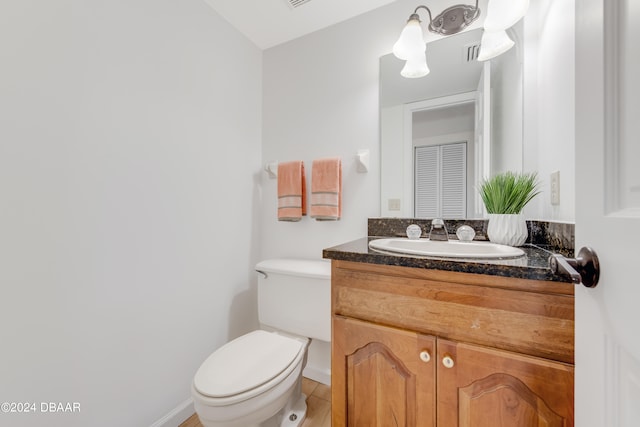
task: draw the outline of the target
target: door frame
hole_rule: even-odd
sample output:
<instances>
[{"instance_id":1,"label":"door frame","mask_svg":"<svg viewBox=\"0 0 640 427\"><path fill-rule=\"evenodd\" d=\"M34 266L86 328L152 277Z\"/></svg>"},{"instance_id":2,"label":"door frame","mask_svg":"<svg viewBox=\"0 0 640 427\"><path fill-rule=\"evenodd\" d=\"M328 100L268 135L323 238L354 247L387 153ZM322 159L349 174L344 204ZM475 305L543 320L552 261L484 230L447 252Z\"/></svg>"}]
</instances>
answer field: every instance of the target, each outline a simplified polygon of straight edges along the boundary
<instances>
[{"instance_id":1,"label":"door frame","mask_svg":"<svg viewBox=\"0 0 640 427\"><path fill-rule=\"evenodd\" d=\"M403 108L403 140L402 144L403 150L403 198L406 202L402 211L402 215L406 217L413 217L415 205L414 198L414 157L413 134L413 114L422 111L432 110L470 103L475 103L477 98L477 91L472 91L459 94L405 104ZM485 144L488 151L490 144ZM468 142L467 150L469 150L469 140ZM474 153L474 157L479 155ZM491 154L485 154L490 157Z\"/></svg>"}]
</instances>

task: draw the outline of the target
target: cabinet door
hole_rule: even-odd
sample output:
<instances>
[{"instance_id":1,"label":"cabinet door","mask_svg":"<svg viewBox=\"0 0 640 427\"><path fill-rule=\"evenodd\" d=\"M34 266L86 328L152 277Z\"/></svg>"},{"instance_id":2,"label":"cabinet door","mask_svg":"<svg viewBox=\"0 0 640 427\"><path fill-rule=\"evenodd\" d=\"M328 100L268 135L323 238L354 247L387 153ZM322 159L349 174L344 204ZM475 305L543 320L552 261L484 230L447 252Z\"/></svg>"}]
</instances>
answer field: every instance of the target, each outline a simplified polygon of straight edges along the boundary
<instances>
[{"instance_id":1,"label":"cabinet door","mask_svg":"<svg viewBox=\"0 0 640 427\"><path fill-rule=\"evenodd\" d=\"M570 365L504 351L438 339L437 347L438 405L438 426L482 427L570 427L574 425L573 402L573 388L574 368Z\"/></svg>"},{"instance_id":2,"label":"cabinet door","mask_svg":"<svg viewBox=\"0 0 640 427\"><path fill-rule=\"evenodd\" d=\"M435 427L435 338L407 331L372 324L338 316L333 317L332 362L332 427L350 426L383 427L395 426L404 427Z\"/></svg>"}]
</instances>

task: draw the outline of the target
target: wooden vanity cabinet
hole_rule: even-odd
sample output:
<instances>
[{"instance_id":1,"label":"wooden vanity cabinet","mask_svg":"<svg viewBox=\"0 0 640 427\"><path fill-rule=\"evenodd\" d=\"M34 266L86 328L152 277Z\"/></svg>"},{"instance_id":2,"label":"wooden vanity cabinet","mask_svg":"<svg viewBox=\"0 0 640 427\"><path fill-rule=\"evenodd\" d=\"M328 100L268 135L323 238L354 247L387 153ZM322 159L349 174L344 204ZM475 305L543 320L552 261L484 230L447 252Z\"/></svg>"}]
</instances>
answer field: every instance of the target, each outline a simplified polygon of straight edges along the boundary
<instances>
[{"instance_id":1,"label":"wooden vanity cabinet","mask_svg":"<svg viewBox=\"0 0 640 427\"><path fill-rule=\"evenodd\" d=\"M437 425L444 426L479 427L514 426L541 426L558 427L573 426L573 384L574 370L572 365L474 345L437 339L437 393L438 397L437 416ZM454 365L449 368L442 362L448 356Z\"/></svg>"},{"instance_id":2,"label":"wooden vanity cabinet","mask_svg":"<svg viewBox=\"0 0 640 427\"><path fill-rule=\"evenodd\" d=\"M573 288L568 284L338 261L332 262L332 299L333 321L332 354L332 426L494 427L573 426Z\"/></svg>"},{"instance_id":3,"label":"wooden vanity cabinet","mask_svg":"<svg viewBox=\"0 0 640 427\"><path fill-rule=\"evenodd\" d=\"M414 332L392 328L346 318L335 315L333 319L332 356L332 426L435 426L436 364L421 362L420 353L435 354L435 337L418 334Z\"/></svg>"}]
</instances>

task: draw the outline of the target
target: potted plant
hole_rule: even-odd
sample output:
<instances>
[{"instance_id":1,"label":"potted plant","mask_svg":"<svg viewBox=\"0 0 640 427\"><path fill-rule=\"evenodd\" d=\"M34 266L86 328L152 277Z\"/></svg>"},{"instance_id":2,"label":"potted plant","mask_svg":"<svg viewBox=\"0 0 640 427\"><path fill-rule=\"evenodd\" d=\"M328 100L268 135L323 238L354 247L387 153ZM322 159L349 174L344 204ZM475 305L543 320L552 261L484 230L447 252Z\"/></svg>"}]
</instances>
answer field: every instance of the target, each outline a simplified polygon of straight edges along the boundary
<instances>
[{"instance_id":1,"label":"potted plant","mask_svg":"<svg viewBox=\"0 0 640 427\"><path fill-rule=\"evenodd\" d=\"M487 234L491 242L513 246L520 246L524 244L528 236L526 221L521 212L528 202L540 193L537 173L516 173L508 171L494 176L482 182L480 188L480 193L489 217Z\"/></svg>"}]
</instances>

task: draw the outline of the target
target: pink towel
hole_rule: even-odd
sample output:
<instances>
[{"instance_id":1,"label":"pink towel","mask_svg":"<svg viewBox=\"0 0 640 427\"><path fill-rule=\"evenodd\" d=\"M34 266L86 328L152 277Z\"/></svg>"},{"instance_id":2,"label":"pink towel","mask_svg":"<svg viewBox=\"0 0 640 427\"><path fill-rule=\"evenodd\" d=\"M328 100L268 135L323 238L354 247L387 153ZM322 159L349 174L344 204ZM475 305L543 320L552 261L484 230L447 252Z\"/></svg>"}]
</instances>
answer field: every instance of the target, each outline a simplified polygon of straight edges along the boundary
<instances>
[{"instance_id":1,"label":"pink towel","mask_svg":"<svg viewBox=\"0 0 640 427\"><path fill-rule=\"evenodd\" d=\"M302 161L293 161L278 164L278 221L300 221L302 216L306 214L306 189L304 165Z\"/></svg>"},{"instance_id":2,"label":"pink towel","mask_svg":"<svg viewBox=\"0 0 640 427\"><path fill-rule=\"evenodd\" d=\"M341 158L328 158L313 161L312 168L311 199L310 216L318 220L338 220L341 218L342 190L342 181Z\"/></svg>"}]
</instances>

